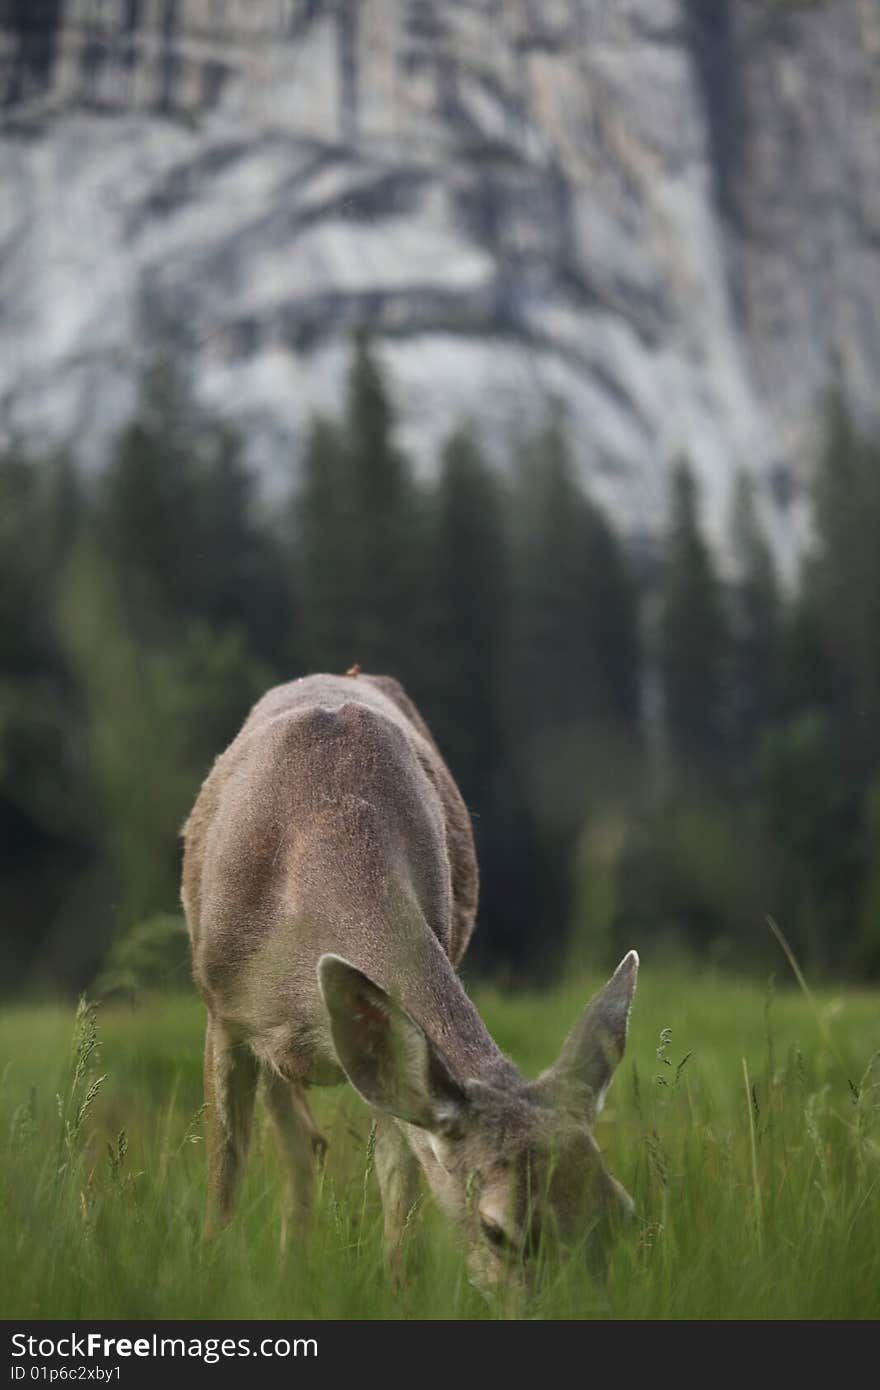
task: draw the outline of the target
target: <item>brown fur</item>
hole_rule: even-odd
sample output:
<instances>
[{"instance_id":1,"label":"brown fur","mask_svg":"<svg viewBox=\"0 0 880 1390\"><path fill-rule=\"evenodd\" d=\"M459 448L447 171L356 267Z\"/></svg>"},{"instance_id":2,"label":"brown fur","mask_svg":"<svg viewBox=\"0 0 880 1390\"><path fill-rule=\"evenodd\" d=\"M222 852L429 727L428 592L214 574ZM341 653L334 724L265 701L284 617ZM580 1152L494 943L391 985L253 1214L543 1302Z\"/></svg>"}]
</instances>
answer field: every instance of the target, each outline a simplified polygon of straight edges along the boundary
<instances>
[{"instance_id":1,"label":"brown fur","mask_svg":"<svg viewBox=\"0 0 880 1390\"><path fill-rule=\"evenodd\" d=\"M231 746L214 762L185 827L182 897L191 933L193 974L208 1008L204 1082L209 1106L209 1228L228 1220L244 1162L258 1075L267 1077L267 1101L290 1171L288 1212L301 1217L308 1209L313 1157L325 1144L308 1110L307 1087L343 1080L343 1068L379 1114L376 1161L384 1203L389 1254L393 1261L415 1190L418 1162L441 1202L463 1221L474 1179L497 1220L533 1153L565 1130L567 1148L582 1154L600 1186L604 1180L583 1115L571 1127L555 1080L527 1084L496 1046L455 974L473 930L477 899L477 868L468 812L429 731L400 685L391 678L363 675L354 666L345 676L315 675L273 688L257 703ZM618 1010L609 1026L618 1055L627 1020ZM392 1052L403 1069L388 1072Z\"/></svg>"},{"instance_id":2,"label":"brown fur","mask_svg":"<svg viewBox=\"0 0 880 1390\"><path fill-rule=\"evenodd\" d=\"M380 677L351 678L317 675L274 688L257 703L234 742L215 762L185 826L182 897L192 937L194 976L210 1010L282 1070L307 1071L310 1058L283 1056L273 1042L280 1027L311 1038L319 1060L332 1064L333 1054L314 972L320 954L334 949L399 996L415 1016L431 1016L436 999L424 970L428 964L447 980L465 952L474 925L478 878L469 815L429 732L396 680ZM473 1008L461 998L461 1034L449 1031L448 1048L484 1046L487 1035ZM400 959L400 934L413 927L426 927ZM265 969L271 974L272 994L261 989Z\"/></svg>"}]
</instances>

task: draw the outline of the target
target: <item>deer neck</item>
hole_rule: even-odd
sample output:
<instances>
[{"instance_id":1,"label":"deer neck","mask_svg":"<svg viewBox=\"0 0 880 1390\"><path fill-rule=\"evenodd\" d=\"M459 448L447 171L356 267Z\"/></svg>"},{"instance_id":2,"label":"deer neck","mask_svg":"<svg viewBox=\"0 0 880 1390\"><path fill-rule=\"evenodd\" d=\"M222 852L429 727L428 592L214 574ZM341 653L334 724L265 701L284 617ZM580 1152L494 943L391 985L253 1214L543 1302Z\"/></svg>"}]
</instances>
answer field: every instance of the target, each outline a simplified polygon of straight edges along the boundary
<instances>
[{"instance_id":1,"label":"deer neck","mask_svg":"<svg viewBox=\"0 0 880 1390\"><path fill-rule=\"evenodd\" d=\"M411 902L406 911L389 911L385 902L380 910L365 911L363 903L337 904L333 917L332 940L322 939L319 950L333 950L391 994L408 1012L441 1051L460 1081L477 1080L507 1088L522 1082L517 1069L501 1052L467 993L450 960L420 909Z\"/></svg>"}]
</instances>

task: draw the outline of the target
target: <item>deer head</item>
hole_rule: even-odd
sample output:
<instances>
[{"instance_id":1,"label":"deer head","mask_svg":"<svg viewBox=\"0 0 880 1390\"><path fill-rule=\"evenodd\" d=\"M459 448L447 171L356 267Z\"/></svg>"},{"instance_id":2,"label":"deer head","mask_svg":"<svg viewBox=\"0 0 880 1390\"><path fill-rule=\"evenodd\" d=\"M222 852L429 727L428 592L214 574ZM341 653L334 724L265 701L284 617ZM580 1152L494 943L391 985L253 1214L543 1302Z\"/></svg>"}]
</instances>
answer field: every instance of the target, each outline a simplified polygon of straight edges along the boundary
<instances>
[{"instance_id":1,"label":"deer head","mask_svg":"<svg viewBox=\"0 0 880 1390\"><path fill-rule=\"evenodd\" d=\"M539 1250L583 1250L593 1271L603 1268L611 1232L632 1213L632 1200L607 1169L591 1130L623 1051L639 962L635 951L630 951L572 1028L553 1067L531 1082L514 1071L504 1083L456 1074L437 1042L383 988L338 955L324 954L319 961L318 976L339 1063L353 1086L374 1110L393 1116L404 1128L436 1198L465 1234L471 1280L487 1295L504 1283L527 1283L529 1268Z\"/></svg>"}]
</instances>

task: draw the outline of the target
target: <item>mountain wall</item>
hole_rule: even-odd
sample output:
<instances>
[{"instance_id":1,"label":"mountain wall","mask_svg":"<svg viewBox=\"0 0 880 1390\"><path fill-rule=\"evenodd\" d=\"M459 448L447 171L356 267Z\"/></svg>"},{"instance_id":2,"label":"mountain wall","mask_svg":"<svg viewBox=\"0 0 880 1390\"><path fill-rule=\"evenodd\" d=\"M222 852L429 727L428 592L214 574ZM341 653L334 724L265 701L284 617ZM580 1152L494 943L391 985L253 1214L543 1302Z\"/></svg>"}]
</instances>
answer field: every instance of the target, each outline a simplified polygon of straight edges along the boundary
<instances>
[{"instance_id":1,"label":"mountain wall","mask_svg":"<svg viewBox=\"0 0 880 1390\"><path fill-rule=\"evenodd\" d=\"M311 410L337 408L353 324L375 329L400 413L401 442L428 471L440 441L462 414L475 418L498 460L553 394L568 403L579 469L630 534L652 536L662 520L669 460L685 450L699 468L711 534L724 535L732 474L741 465L755 473L778 555L789 572L804 529L804 500L825 390L836 372L860 418L875 418L880 374L880 0L7 0L0 8L0 392L8 427L75 442L83 459L97 465L129 408L143 355L171 332L188 358L199 394L246 426L253 456L270 486L288 475Z\"/></svg>"}]
</instances>

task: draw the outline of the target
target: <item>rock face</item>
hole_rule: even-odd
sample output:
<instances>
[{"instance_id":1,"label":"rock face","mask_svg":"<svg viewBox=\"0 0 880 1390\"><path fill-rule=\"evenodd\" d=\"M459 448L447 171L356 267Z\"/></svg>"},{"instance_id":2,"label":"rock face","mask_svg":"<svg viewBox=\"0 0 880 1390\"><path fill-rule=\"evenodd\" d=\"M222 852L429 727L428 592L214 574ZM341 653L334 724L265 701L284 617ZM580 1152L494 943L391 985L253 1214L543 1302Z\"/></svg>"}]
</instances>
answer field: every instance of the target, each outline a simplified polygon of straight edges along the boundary
<instances>
[{"instance_id":1,"label":"rock face","mask_svg":"<svg viewBox=\"0 0 880 1390\"><path fill-rule=\"evenodd\" d=\"M732 475L739 465L756 473L780 558L790 565L803 520L802 498L824 391L836 370L862 417L875 410L880 362L880 0L6 0L0 11L0 187L0 389L13 425L75 439L84 458L96 460L129 408L139 363L160 334L173 332L189 358L199 393L246 425L254 454L270 481L285 476L312 409L336 409L354 323L375 328L401 415L401 442L427 470L453 422L472 415L498 457L552 394L568 401L577 457L587 483L630 532L652 534L663 515L669 459L685 450L699 467L711 533L722 537Z\"/></svg>"}]
</instances>

